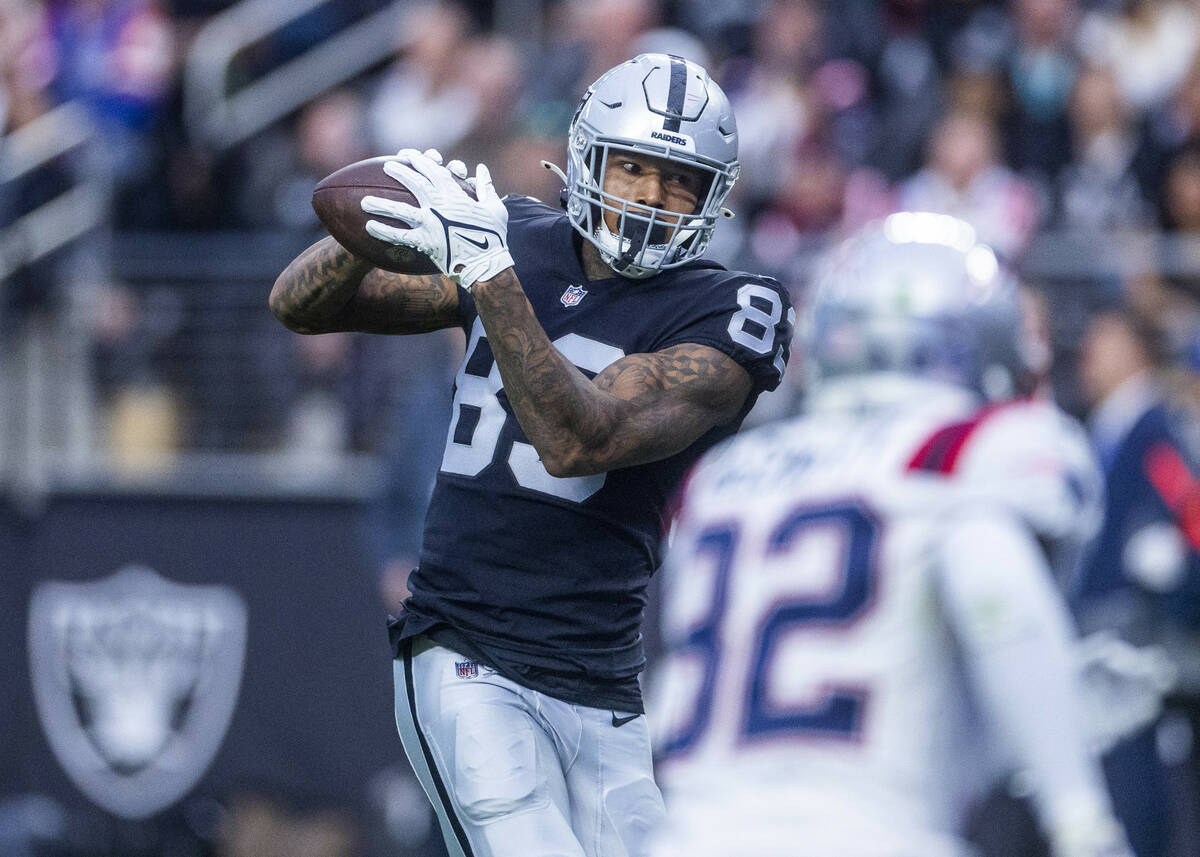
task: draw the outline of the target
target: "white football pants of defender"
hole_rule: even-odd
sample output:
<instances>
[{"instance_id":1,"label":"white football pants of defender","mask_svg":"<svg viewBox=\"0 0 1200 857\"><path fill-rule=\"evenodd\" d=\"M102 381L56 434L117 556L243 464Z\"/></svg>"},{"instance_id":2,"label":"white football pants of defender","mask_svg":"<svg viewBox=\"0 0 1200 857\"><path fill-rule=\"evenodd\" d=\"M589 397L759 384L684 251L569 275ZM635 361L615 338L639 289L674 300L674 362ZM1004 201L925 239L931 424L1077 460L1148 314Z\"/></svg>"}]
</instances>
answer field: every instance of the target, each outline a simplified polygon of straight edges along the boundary
<instances>
[{"instance_id":1,"label":"white football pants of defender","mask_svg":"<svg viewBox=\"0 0 1200 857\"><path fill-rule=\"evenodd\" d=\"M405 751L436 812L450 857L643 857L650 837L664 815L663 800L653 777L647 718L571 704L523 687L453 651L420 637L408 642L394 663L396 720Z\"/></svg>"}]
</instances>

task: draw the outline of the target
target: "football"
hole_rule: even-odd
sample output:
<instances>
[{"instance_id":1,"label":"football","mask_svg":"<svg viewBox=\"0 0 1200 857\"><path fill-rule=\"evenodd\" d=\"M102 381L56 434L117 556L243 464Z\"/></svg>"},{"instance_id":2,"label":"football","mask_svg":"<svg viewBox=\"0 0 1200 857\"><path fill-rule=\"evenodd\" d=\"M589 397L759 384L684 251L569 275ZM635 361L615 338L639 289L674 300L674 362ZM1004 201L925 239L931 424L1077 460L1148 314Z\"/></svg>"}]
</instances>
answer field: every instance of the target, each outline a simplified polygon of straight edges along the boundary
<instances>
[{"instance_id":1,"label":"football","mask_svg":"<svg viewBox=\"0 0 1200 857\"><path fill-rule=\"evenodd\" d=\"M366 213L360 206L362 198L369 195L382 197L416 206L418 202L412 193L400 182L388 175L383 168L385 162L395 158L390 155L365 159L341 168L320 181L313 190L312 205L319 218L332 237L347 250L379 268L396 273L421 274L436 273L438 269L428 257L411 248L389 244L369 236L364 225L372 219L405 229L411 225L397 219ZM473 198L475 192L466 181L455 178Z\"/></svg>"}]
</instances>

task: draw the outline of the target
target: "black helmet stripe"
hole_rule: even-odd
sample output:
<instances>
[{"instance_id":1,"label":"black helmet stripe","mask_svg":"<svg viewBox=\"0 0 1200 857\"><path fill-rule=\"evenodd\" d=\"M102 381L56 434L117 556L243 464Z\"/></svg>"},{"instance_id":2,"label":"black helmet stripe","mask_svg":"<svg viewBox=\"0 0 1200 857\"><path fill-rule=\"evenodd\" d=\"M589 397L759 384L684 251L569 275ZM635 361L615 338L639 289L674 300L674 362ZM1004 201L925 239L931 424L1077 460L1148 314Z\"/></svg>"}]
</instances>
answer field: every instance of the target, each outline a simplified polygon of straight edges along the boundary
<instances>
[{"instance_id":1,"label":"black helmet stripe","mask_svg":"<svg viewBox=\"0 0 1200 857\"><path fill-rule=\"evenodd\" d=\"M669 89L666 108L666 116L663 126L663 131L679 132L685 102L687 87L687 68L685 60L679 57L670 56L670 76Z\"/></svg>"}]
</instances>

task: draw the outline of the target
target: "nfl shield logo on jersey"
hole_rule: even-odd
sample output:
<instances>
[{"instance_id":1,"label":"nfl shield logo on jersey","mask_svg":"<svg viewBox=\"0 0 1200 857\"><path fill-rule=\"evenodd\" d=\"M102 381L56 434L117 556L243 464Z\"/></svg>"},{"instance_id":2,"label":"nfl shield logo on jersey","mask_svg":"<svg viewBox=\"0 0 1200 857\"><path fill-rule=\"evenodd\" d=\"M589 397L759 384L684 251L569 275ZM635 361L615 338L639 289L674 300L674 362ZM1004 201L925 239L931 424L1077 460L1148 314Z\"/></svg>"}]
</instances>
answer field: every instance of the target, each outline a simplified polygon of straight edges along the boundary
<instances>
[{"instance_id":1,"label":"nfl shield logo on jersey","mask_svg":"<svg viewBox=\"0 0 1200 857\"><path fill-rule=\"evenodd\" d=\"M588 292L578 285L570 285L560 298L561 303L566 307L572 307L578 305Z\"/></svg>"},{"instance_id":2,"label":"nfl shield logo on jersey","mask_svg":"<svg viewBox=\"0 0 1200 857\"><path fill-rule=\"evenodd\" d=\"M472 679L478 677L478 667L476 663L472 661L455 662L456 670L456 674L458 678L467 679Z\"/></svg>"},{"instance_id":3,"label":"nfl shield logo on jersey","mask_svg":"<svg viewBox=\"0 0 1200 857\"><path fill-rule=\"evenodd\" d=\"M236 592L224 586L184 585L168 581L147 567L128 567L105 579L81 584L49 580L38 585L31 598L28 634L34 701L50 747L73 783L96 804L123 818L143 819L176 802L199 781L221 745L238 697L245 653L247 617L246 604Z\"/></svg>"}]
</instances>

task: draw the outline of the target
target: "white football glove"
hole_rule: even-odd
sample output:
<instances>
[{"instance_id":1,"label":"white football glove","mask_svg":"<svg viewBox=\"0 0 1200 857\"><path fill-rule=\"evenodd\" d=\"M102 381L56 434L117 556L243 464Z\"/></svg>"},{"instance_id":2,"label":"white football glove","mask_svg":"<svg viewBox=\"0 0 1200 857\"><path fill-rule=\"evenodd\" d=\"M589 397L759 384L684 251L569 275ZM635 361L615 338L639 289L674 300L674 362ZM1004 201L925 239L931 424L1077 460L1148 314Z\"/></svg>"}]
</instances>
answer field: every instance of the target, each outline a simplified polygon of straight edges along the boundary
<instances>
[{"instance_id":1,"label":"white football glove","mask_svg":"<svg viewBox=\"0 0 1200 857\"><path fill-rule=\"evenodd\" d=\"M1129 844L1123 827L1107 808L1079 806L1061 815L1047 832L1051 854L1055 857L1136 857Z\"/></svg>"},{"instance_id":2,"label":"white football glove","mask_svg":"<svg viewBox=\"0 0 1200 857\"><path fill-rule=\"evenodd\" d=\"M1102 630L1079 641L1076 656L1085 729L1091 750L1102 754L1130 735L1154 722L1162 712L1163 697L1171 691L1177 681L1177 669L1159 646L1136 647Z\"/></svg>"},{"instance_id":3,"label":"white football glove","mask_svg":"<svg viewBox=\"0 0 1200 857\"><path fill-rule=\"evenodd\" d=\"M444 166L456 177L464 180L474 189L477 180L474 177L468 178L467 168L464 162L458 159L454 159ZM439 165L443 165L443 157L439 151L434 148L424 150L423 155ZM402 149L398 152L398 156L403 153L412 149Z\"/></svg>"},{"instance_id":4,"label":"white football glove","mask_svg":"<svg viewBox=\"0 0 1200 857\"><path fill-rule=\"evenodd\" d=\"M459 185L450 169L440 164L440 154L434 159L413 149L405 149L384 165L385 171L411 191L420 205L414 206L374 196L365 196L360 203L366 213L398 218L413 225L407 229L393 227L374 220L366 222L366 230L372 237L389 243L408 246L431 258L441 271L469 291L475 281L491 279L514 264L507 247L507 211L494 189L488 167L479 163L475 177L477 199L472 199ZM451 162L451 167L459 167L460 163Z\"/></svg>"}]
</instances>

